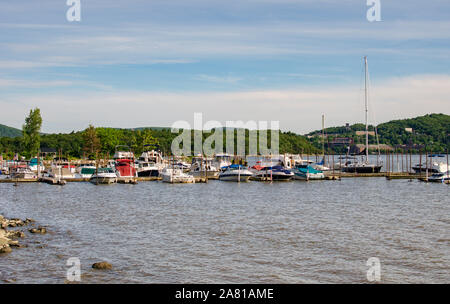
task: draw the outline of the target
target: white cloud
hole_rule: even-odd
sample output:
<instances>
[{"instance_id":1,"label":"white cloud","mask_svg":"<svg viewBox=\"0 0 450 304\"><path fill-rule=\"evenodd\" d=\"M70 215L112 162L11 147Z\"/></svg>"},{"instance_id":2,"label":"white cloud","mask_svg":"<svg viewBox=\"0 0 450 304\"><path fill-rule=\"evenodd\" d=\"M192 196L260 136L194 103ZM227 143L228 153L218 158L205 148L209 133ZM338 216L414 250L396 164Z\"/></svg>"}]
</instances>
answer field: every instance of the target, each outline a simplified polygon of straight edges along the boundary
<instances>
[{"instance_id":1,"label":"white cloud","mask_svg":"<svg viewBox=\"0 0 450 304\"><path fill-rule=\"evenodd\" d=\"M30 108L40 107L44 116L44 132L58 132L84 129L90 123L100 126L123 127L156 126L169 126L178 119L192 122L194 112L202 112L205 120L217 120L224 123L228 120L278 120L282 129L303 133L320 128L322 114L326 115L326 126L339 125L346 123L362 122L364 118L362 94L360 88L350 86L346 87L326 86L328 87L301 88L286 90L257 90L259 91L178 93L122 91L99 92L59 95L18 95L0 99L0 108L8 112L8 116L3 118L3 123L15 126L19 125ZM370 104L377 122L422 115L433 112L450 114L450 75L417 75L403 78L396 78L373 85Z\"/></svg>"}]
</instances>

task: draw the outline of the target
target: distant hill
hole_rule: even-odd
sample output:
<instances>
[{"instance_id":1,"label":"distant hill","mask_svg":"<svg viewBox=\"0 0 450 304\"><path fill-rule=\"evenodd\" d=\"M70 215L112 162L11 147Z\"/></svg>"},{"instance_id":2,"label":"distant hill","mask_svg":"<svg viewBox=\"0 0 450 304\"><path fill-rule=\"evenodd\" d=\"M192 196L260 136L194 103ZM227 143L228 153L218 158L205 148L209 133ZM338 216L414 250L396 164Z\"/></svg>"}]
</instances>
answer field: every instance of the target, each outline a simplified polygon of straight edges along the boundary
<instances>
[{"instance_id":1,"label":"distant hill","mask_svg":"<svg viewBox=\"0 0 450 304\"><path fill-rule=\"evenodd\" d=\"M0 137L8 137L12 138L14 137L18 137L22 136L22 131L18 129L10 127L0 124Z\"/></svg>"},{"instance_id":2,"label":"distant hill","mask_svg":"<svg viewBox=\"0 0 450 304\"><path fill-rule=\"evenodd\" d=\"M414 144L419 145L424 145L424 149L431 150L437 152L445 152L445 150L450 149L450 116L445 114L429 114L423 116L407 119L389 121L378 125L377 129L380 143L393 146ZM348 126L332 127L325 129L325 133L329 135L328 142L333 138L340 137L345 137L353 139L355 143L364 143L364 136L357 136L356 131L365 131L365 125L360 123ZM318 130L308 134L317 147L321 141L320 136L322 131ZM376 138L371 135L369 139L371 144L376 144ZM374 126L369 126L369 130L374 130Z\"/></svg>"}]
</instances>

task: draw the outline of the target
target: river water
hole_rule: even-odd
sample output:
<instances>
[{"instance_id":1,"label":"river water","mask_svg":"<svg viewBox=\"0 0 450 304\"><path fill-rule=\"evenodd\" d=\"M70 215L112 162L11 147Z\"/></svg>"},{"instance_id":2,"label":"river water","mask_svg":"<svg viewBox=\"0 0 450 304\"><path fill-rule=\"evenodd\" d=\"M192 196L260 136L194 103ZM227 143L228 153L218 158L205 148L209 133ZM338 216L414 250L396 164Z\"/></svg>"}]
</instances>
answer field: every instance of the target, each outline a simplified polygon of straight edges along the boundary
<instances>
[{"instance_id":1,"label":"river water","mask_svg":"<svg viewBox=\"0 0 450 304\"><path fill-rule=\"evenodd\" d=\"M28 246L0 256L0 281L22 283L65 283L67 267L66 262L71 256L81 259L82 283L367 283L368 258L377 257L381 262L381 283L450 283L450 212L449 185L403 180L388 181L384 178L352 178L339 181L264 183L266 182L232 183L211 180L208 184L171 185L160 182L142 182L137 185L96 186L89 183L69 183L63 187L40 184L0 184L0 213L7 217L34 218L38 224L47 226L49 231L46 235L32 235L27 232L26 238L18 241ZM92 270L91 265L100 261L109 261L114 267L109 271Z\"/></svg>"}]
</instances>

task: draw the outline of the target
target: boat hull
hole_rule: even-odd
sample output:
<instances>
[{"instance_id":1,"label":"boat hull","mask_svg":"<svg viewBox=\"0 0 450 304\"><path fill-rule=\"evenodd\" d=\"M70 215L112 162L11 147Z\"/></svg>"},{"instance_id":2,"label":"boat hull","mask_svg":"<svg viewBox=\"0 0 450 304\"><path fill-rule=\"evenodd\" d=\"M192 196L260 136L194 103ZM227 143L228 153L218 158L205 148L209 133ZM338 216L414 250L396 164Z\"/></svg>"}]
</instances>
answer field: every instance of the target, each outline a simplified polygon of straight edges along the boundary
<instances>
[{"instance_id":1,"label":"boat hull","mask_svg":"<svg viewBox=\"0 0 450 304\"><path fill-rule=\"evenodd\" d=\"M90 182L94 184L99 184L106 185L113 184L117 183L117 178L115 177L91 177Z\"/></svg>"},{"instance_id":2,"label":"boat hull","mask_svg":"<svg viewBox=\"0 0 450 304\"><path fill-rule=\"evenodd\" d=\"M370 165L366 166L352 166L344 167L342 168L342 172L351 173L379 173L381 170L382 166L378 165Z\"/></svg>"},{"instance_id":3,"label":"boat hull","mask_svg":"<svg viewBox=\"0 0 450 304\"><path fill-rule=\"evenodd\" d=\"M310 173L305 174L299 173L295 173L294 178L296 180L303 180L307 181L312 180L321 180L325 179L325 177L323 173L316 174Z\"/></svg>"},{"instance_id":4,"label":"boat hull","mask_svg":"<svg viewBox=\"0 0 450 304\"><path fill-rule=\"evenodd\" d=\"M166 175L162 175L162 181L166 183L195 183L195 178L192 176L187 177L185 176L176 176Z\"/></svg>"},{"instance_id":5,"label":"boat hull","mask_svg":"<svg viewBox=\"0 0 450 304\"><path fill-rule=\"evenodd\" d=\"M236 182L248 182L250 178L251 176L252 178L252 174L240 174L242 175L236 174L222 174L219 176L219 180L223 181Z\"/></svg>"},{"instance_id":6,"label":"boat hull","mask_svg":"<svg viewBox=\"0 0 450 304\"><path fill-rule=\"evenodd\" d=\"M283 174L275 173L271 174L269 173L259 173L254 176L254 179L257 180L268 181L266 180L273 181L290 181L294 178L294 174L288 175L290 174Z\"/></svg>"},{"instance_id":7,"label":"boat hull","mask_svg":"<svg viewBox=\"0 0 450 304\"><path fill-rule=\"evenodd\" d=\"M158 177L160 175L159 170L153 169L152 170L138 171L138 177Z\"/></svg>"}]
</instances>

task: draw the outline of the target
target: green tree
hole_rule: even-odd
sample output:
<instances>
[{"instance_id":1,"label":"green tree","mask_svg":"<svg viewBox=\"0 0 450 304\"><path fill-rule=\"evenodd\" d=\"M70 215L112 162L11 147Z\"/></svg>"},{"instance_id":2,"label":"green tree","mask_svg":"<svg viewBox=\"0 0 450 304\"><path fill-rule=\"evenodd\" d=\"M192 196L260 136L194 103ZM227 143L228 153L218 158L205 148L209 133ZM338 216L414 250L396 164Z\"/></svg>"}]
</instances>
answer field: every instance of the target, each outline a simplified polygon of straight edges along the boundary
<instances>
[{"instance_id":1,"label":"green tree","mask_svg":"<svg viewBox=\"0 0 450 304\"><path fill-rule=\"evenodd\" d=\"M34 157L38 152L40 148L40 132L42 124L42 119L39 108L35 108L34 110L30 110L29 116L25 118L25 123L22 128L23 138L23 142L25 153L30 157Z\"/></svg>"},{"instance_id":2,"label":"green tree","mask_svg":"<svg viewBox=\"0 0 450 304\"><path fill-rule=\"evenodd\" d=\"M100 139L98 138L96 130L94 126L93 125L89 125L89 126L83 133L83 150L87 155L86 154L87 157L94 156L98 153L101 147Z\"/></svg>"}]
</instances>

